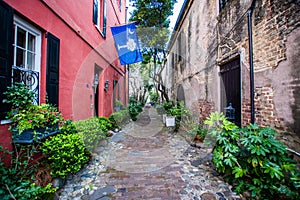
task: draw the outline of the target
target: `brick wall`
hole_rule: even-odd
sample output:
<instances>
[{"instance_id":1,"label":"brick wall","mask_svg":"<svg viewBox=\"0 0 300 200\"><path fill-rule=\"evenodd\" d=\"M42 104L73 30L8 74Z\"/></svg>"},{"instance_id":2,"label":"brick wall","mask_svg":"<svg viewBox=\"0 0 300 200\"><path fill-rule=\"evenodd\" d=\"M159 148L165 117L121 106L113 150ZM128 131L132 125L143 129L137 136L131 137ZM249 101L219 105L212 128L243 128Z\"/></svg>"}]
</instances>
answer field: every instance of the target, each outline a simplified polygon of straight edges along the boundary
<instances>
[{"instance_id":1,"label":"brick wall","mask_svg":"<svg viewBox=\"0 0 300 200\"><path fill-rule=\"evenodd\" d=\"M258 71L265 70L269 68L276 68L280 62L287 59L286 51L286 47L287 35L300 26L300 18L299 14L300 8L299 4L294 1L288 0L284 1L276 0L271 1L257 1L257 9L254 10L254 20L253 37L254 49L255 53L254 56L255 70Z\"/></svg>"},{"instance_id":2,"label":"brick wall","mask_svg":"<svg viewBox=\"0 0 300 200\"><path fill-rule=\"evenodd\" d=\"M198 104L199 112L200 120L204 120L208 118L211 112L213 112L215 109L214 103L203 100L198 100Z\"/></svg>"},{"instance_id":3,"label":"brick wall","mask_svg":"<svg viewBox=\"0 0 300 200\"><path fill-rule=\"evenodd\" d=\"M274 89L270 86L263 87L257 87L255 90L255 123L262 127L271 127L275 129L281 135L276 136L290 148L299 152L300 150L300 138L291 130L289 128L286 123L284 118L280 117L276 111L274 100ZM250 124L251 112L250 99L243 99L242 111L243 121L242 126L246 126L246 125Z\"/></svg>"},{"instance_id":4,"label":"brick wall","mask_svg":"<svg viewBox=\"0 0 300 200\"><path fill-rule=\"evenodd\" d=\"M284 123L284 119L279 117L276 111L273 98L274 96L274 92L272 87L270 86L267 86L263 87L257 87L255 90L255 97L254 101L255 113L255 123L262 127L266 127L271 126L278 131L282 132L283 131L287 131L287 129ZM251 123L251 108L250 101L249 99L245 99L243 100L242 111L243 121L242 126L245 126Z\"/></svg>"}]
</instances>

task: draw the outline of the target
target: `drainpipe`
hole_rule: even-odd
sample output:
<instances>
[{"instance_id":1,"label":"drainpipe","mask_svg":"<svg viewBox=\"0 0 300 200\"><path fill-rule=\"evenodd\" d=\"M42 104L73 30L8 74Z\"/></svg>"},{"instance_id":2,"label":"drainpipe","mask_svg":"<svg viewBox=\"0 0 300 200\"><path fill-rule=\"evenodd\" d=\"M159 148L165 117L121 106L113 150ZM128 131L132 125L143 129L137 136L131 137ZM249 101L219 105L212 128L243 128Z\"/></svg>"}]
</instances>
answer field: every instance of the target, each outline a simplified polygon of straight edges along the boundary
<instances>
[{"instance_id":1,"label":"drainpipe","mask_svg":"<svg viewBox=\"0 0 300 200\"><path fill-rule=\"evenodd\" d=\"M254 75L253 56L253 49L252 30L252 17L253 11L255 4L256 0L253 0L251 5L247 13L248 23L248 28L249 46L249 57L250 75L250 92L251 110L251 124L254 124L255 122L255 113L254 96L255 94L254 89Z\"/></svg>"}]
</instances>

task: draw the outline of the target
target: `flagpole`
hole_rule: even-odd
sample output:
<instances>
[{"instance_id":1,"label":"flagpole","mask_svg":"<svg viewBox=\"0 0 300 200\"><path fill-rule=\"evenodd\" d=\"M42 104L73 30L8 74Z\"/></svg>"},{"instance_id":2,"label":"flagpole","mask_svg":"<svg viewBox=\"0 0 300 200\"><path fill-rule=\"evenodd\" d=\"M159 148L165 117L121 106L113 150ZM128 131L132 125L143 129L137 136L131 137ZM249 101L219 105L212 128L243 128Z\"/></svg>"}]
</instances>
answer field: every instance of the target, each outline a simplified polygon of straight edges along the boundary
<instances>
[{"instance_id":1,"label":"flagpole","mask_svg":"<svg viewBox=\"0 0 300 200\"><path fill-rule=\"evenodd\" d=\"M126 25L131 24L137 22L135 21L128 23L115 24L114 26L108 26L111 27L117 27Z\"/></svg>"}]
</instances>

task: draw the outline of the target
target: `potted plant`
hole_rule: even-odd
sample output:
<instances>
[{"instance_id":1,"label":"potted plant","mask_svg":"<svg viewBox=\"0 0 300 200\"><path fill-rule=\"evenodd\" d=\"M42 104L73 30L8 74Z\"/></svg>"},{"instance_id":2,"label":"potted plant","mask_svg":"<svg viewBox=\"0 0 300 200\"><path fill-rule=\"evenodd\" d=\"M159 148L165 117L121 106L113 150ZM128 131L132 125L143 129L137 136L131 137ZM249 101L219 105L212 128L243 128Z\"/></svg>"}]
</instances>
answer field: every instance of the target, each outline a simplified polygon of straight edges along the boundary
<instances>
[{"instance_id":1,"label":"potted plant","mask_svg":"<svg viewBox=\"0 0 300 200\"><path fill-rule=\"evenodd\" d=\"M120 100L116 100L115 103L115 107L114 108L115 112L120 111L122 108L123 110L124 105L123 104Z\"/></svg>"},{"instance_id":2,"label":"potted plant","mask_svg":"<svg viewBox=\"0 0 300 200\"><path fill-rule=\"evenodd\" d=\"M4 93L7 97L4 102L11 104L12 108L10 112L8 113L7 118L11 120L12 124L11 123L10 130L13 135L13 143L31 143L35 141L57 133L59 124L63 121L61 113L54 107L48 104L36 105L32 104L35 93L31 91L28 87L23 84L19 83L15 83L14 85L8 88L7 92Z\"/></svg>"},{"instance_id":3,"label":"potted plant","mask_svg":"<svg viewBox=\"0 0 300 200\"><path fill-rule=\"evenodd\" d=\"M27 142L25 143L32 143L35 139L39 140L51 135L58 133L58 128L59 124L63 121L63 119L59 111L54 107L48 104L42 104L40 105L30 105L24 109L21 110L17 113L13 115L10 119L12 122L10 129L13 134L13 138L14 142L21 142L20 140L27 140L21 143Z\"/></svg>"}]
</instances>

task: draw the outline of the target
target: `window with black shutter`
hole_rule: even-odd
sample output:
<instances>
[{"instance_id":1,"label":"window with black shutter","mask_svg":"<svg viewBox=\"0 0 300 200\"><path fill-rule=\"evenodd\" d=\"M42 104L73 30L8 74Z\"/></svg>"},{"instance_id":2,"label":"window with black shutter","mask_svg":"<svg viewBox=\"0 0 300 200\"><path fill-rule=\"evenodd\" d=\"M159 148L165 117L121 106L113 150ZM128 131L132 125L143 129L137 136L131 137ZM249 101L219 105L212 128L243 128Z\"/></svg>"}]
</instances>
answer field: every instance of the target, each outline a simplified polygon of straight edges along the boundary
<instances>
[{"instance_id":1,"label":"window with black shutter","mask_svg":"<svg viewBox=\"0 0 300 200\"><path fill-rule=\"evenodd\" d=\"M58 106L59 92L59 59L60 41L59 39L50 33L47 33L47 61L46 88L48 103L49 103L55 106Z\"/></svg>"},{"instance_id":2,"label":"window with black shutter","mask_svg":"<svg viewBox=\"0 0 300 200\"><path fill-rule=\"evenodd\" d=\"M10 110L10 109L9 105L3 103L3 100L5 97L3 93L11 83L11 78L12 60L13 50L12 46L13 42L13 9L5 3L2 1L0 1L0 56L0 119L5 119L6 113L6 112Z\"/></svg>"}]
</instances>

